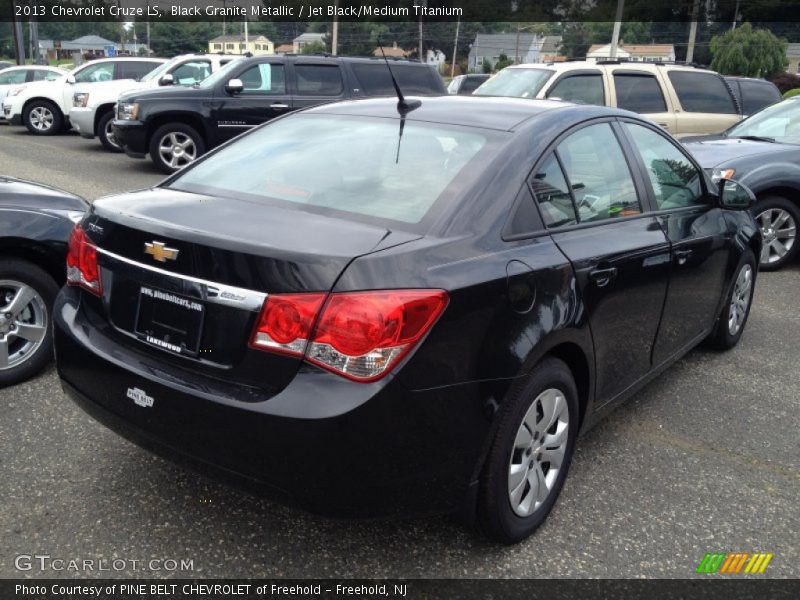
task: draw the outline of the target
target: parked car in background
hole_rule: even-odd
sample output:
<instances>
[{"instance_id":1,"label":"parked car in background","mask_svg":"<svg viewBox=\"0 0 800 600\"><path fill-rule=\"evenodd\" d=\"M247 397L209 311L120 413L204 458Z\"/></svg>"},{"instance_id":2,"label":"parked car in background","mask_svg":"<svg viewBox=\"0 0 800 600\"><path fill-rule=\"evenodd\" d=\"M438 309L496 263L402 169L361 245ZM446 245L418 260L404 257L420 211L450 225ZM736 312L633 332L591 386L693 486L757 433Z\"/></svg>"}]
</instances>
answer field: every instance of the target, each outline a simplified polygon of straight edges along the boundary
<instances>
[{"instance_id":1,"label":"parked car in background","mask_svg":"<svg viewBox=\"0 0 800 600\"><path fill-rule=\"evenodd\" d=\"M248 58L230 64L194 87L149 90L126 93L119 98L117 119L113 123L113 132L128 156L143 159L148 153L158 168L167 173L173 172L193 161L207 151L245 131L296 109L344 99L395 94L385 62L381 59L304 55L286 55ZM391 60L391 69L405 94L434 95L447 94L441 77L432 65L404 60Z\"/></svg>"},{"instance_id":2,"label":"parked car in background","mask_svg":"<svg viewBox=\"0 0 800 600\"><path fill-rule=\"evenodd\" d=\"M757 197L757 202L752 209L764 240L759 267L764 270L776 270L786 265L796 257L800 248L797 237L797 228L800 223L800 97L794 97L769 106L718 136L691 138L684 143L703 167L716 179L728 179L735 178L750 187Z\"/></svg>"},{"instance_id":3,"label":"parked car in background","mask_svg":"<svg viewBox=\"0 0 800 600\"><path fill-rule=\"evenodd\" d=\"M367 99L308 108L244 134L151 189L98 199L70 239L68 284L60 292L54 312L58 371L65 391L93 417L149 449L257 482L316 512L353 516L460 510L473 515L486 535L505 543L522 541L545 520L563 487L578 434L704 339L721 350L735 346L744 331L755 283L760 234L748 210L753 194L733 181L715 187L687 151L656 125L627 111L554 102L463 96Z\"/></svg>"},{"instance_id":4,"label":"parked car in background","mask_svg":"<svg viewBox=\"0 0 800 600\"><path fill-rule=\"evenodd\" d=\"M88 206L83 199L63 191L33 183L0 176L0 387L19 382L35 374L51 360L53 352L52 335L52 304L58 290L65 280L65 262L68 240L76 222L82 218Z\"/></svg>"},{"instance_id":5,"label":"parked car in background","mask_svg":"<svg viewBox=\"0 0 800 600\"><path fill-rule=\"evenodd\" d=\"M733 93L741 112L743 116L748 116L757 112L763 108L770 105L782 101L782 96L779 90L772 82L762 79L729 76L725 76L725 80L730 87Z\"/></svg>"},{"instance_id":6,"label":"parked car in background","mask_svg":"<svg viewBox=\"0 0 800 600\"><path fill-rule=\"evenodd\" d=\"M41 81L52 81L67 74L67 71L59 68L53 67L29 65L31 66L15 66L0 70L0 104L11 89L23 84Z\"/></svg>"},{"instance_id":7,"label":"parked car in background","mask_svg":"<svg viewBox=\"0 0 800 600\"><path fill-rule=\"evenodd\" d=\"M454 77L448 86L447 90L449 94L466 95L470 95L483 83L491 76L487 74L467 74Z\"/></svg>"},{"instance_id":8,"label":"parked car in background","mask_svg":"<svg viewBox=\"0 0 800 600\"><path fill-rule=\"evenodd\" d=\"M207 54L187 54L174 57L135 81L121 80L98 83L75 85L73 97L73 104L70 114L70 124L84 138L91 139L97 136L101 144L108 150L114 152L123 152L121 148L114 137L111 127L114 117L114 108L120 93L173 85L190 86L198 83L226 64L240 57L233 55Z\"/></svg>"},{"instance_id":9,"label":"parked car in background","mask_svg":"<svg viewBox=\"0 0 800 600\"><path fill-rule=\"evenodd\" d=\"M11 67L16 66L16 63L11 62L7 61L0 61L0 69L5 69Z\"/></svg>"},{"instance_id":10,"label":"parked car in background","mask_svg":"<svg viewBox=\"0 0 800 600\"><path fill-rule=\"evenodd\" d=\"M99 59L88 62L80 66L52 81L30 83L12 89L2 102L4 117L13 125L24 125L30 133L37 135L52 135L68 130L70 126L69 115L73 102L74 84L100 82L125 79L137 80L164 62L166 59L122 57Z\"/></svg>"},{"instance_id":11,"label":"parked car in background","mask_svg":"<svg viewBox=\"0 0 800 600\"><path fill-rule=\"evenodd\" d=\"M636 112L650 119L677 137L722 132L742 118L732 93L722 76L715 72L693 67L662 63L605 61L597 62L570 61L562 63L512 65L502 70L474 91L474 95L506 96L528 98L552 98L576 103L612 106Z\"/></svg>"}]
</instances>

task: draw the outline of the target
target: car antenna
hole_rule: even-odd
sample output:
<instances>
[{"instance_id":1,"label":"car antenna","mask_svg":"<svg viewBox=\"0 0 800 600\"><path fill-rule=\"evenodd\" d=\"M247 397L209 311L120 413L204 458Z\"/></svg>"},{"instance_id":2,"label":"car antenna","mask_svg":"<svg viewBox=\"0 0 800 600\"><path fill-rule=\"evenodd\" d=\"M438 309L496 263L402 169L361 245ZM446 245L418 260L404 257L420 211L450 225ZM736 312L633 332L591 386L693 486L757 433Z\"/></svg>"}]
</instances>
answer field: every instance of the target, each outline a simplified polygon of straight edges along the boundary
<instances>
[{"instance_id":1,"label":"car antenna","mask_svg":"<svg viewBox=\"0 0 800 600\"><path fill-rule=\"evenodd\" d=\"M378 45L390 75L391 80L396 92L398 99L397 110L400 115L400 120L398 140L396 154L396 164L399 164L400 147L407 114L415 109L420 107L422 103L418 99L407 101L403 95L398 83L393 74L392 70L379 38Z\"/></svg>"}]
</instances>

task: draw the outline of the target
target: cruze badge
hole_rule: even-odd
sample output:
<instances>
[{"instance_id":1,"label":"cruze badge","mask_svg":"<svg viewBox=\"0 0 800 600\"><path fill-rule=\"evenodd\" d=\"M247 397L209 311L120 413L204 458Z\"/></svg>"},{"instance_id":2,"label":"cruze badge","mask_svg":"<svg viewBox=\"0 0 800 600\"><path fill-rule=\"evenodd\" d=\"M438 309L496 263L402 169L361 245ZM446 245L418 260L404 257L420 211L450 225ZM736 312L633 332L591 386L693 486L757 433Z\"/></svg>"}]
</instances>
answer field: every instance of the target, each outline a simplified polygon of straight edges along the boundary
<instances>
[{"instance_id":1,"label":"cruze badge","mask_svg":"<svg viewBox=\"0 0 800 600\"><path fill-rule=\"evenodd\" d=\"M126 394L128 398L133 400L136 405L140 406L145 408L152 407L154 403L154 398L147 395L145 391L139 388L128 388Z\"/></svg>"},{"instance_id":2,"label":"cruze badge","mask_svg":"<svg viewBox=\"0 0 800 600\"><path fill-rule=\"evenodd\" d=\"M179 253L178 249L166 247L164 243L155 241L153 243L144 243L144 250L145 254L151 255L156 262L166 262L166 260L173 260L177 259Z\"/></svg>"}]
</instances>

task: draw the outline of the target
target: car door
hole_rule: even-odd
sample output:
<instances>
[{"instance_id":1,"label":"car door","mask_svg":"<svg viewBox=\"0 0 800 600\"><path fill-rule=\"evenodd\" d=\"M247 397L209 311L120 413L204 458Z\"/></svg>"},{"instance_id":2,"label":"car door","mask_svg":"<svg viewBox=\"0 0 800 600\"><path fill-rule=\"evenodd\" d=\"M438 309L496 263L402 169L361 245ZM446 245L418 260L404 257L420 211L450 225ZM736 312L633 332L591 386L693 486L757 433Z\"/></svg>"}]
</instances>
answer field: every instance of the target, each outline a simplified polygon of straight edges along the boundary
<instances>
[{"instance_id":1,"label":"car door","mask_svg":"<svg viewBox=\"0 0 800 600\"><path fill-rule=\"evenodd\" d=\"M720 300L723 296L726 269L732 238L723 210L714 203L706 191L704 174L683 149L655 129L640 123L623 122L622 127L629 139L642 168L647 174L647 192L654 204L656 217L671 243L671 268L669 288L657 340L653 354L654 363L659 364L673 355L696 343L712 326L718 313Z\"/></svg>"},{"instance_id":2,"label":"car door","mask_svg":"<svg viewBox=\"0 0 800 600\"><path fill-rule=\"evenodd\" d=\"M345 98L343 75L340 67L337 63L329 62L324 63L301 60L293 62L292 69L294 88L294 108L298 109L323 103L338 101Z\"/></svg>"},{"instance_id":3,"label":"car door","mask_svg":"<svg viewBox=\"0 0 800 600\"><path fill-rule=\"evenodd\" d=\"M619 137L618 126L610 119L590 124L570 133L534 171L531 184L545 222L551 230L551 237L571 262L590 325L595 350L596 370L596 403L601 404L614 399L651 370L651 354L667 289L670 257L669 243L657 220L648 212L645 198L641 197L643 181L640 171L629 163Z\"/></svg>"},{"instance_id":4,"label":"car door","mask_svg":"<svg viewBox=\"0 0 800 600\"><path fill-rule=\"evenodd\" d=\"M281 59L271 59L252 63L231 73L230 79L238 79L242 81L243 87L242 92L232 93L226 89L229 80L223 81L215 93L215 99L211 122L218 144L291 110L293 105L291 96L288 90L286 68Z\"/></svg>"},{"instance_id":5,"label":"car door","mask_svg":"<svg viewBox=\"0 0 800 600\"><path fill-rule=\"evenodd\" d=\"M612 68L611 71L615 101L615 105L619 108L639 113L653 121L667 131L675 131L676 121L675 116L664 94L662 83L656 73L626 69Z\"/></svg>"}]
</instances>

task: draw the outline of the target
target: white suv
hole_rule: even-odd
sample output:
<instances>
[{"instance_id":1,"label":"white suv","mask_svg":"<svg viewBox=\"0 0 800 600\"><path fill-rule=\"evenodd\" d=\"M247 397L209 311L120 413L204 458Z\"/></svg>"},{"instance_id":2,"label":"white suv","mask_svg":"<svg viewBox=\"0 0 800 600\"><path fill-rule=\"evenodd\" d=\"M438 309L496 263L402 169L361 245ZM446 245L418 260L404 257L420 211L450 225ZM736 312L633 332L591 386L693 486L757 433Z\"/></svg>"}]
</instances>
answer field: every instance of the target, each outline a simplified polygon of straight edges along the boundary
<instances>
[{"instance_id":1,"label":"white suv","mask_svg":"<svg viewBox=\"0 0 800 600\"><path fill-rule=\"evenodd\" d=\"M13 125L25 125L32 134L41 135L53 135L69 128L69 115L73 102L74 84L79 83L90 83L124 79L129 80L139 79L166 61L165 59L149 58L120 57L94 60L80 66L52 81L37 82L12 89L3 101L3 113L6 120Z\"/></svg>"},{"instance_id":2,"label":"white suv","mask_svg":"<svg viewBox=\"0 0 800 600\"><path fill-rule=\"evenodd\" d=\"M240 57L234 55L204 54L189 54L174 57L137 81L115 81L75 86L73 97L73 104L70 114L70 122L83 138L91 139L97 136L104 147L111 152L122 152L113 135L111 127L114 117L114 107L120 94L130 91L173 85L193 85L201 81L224 65Z\"/></svg>"}]
</instances>

